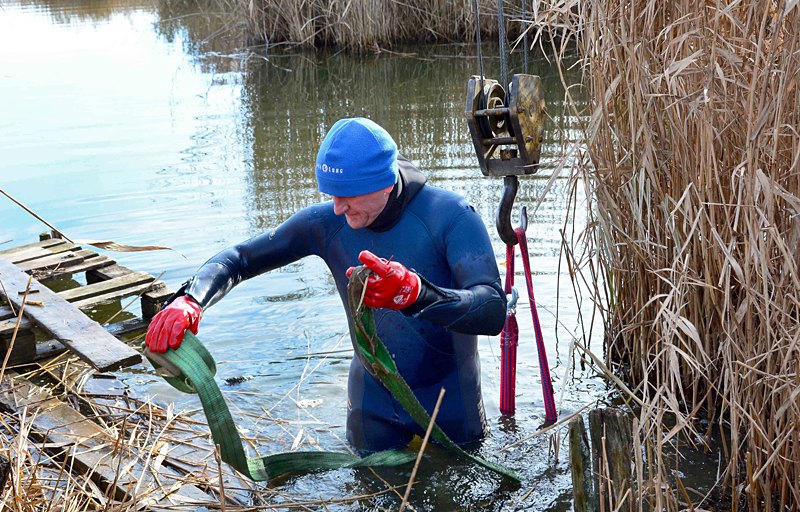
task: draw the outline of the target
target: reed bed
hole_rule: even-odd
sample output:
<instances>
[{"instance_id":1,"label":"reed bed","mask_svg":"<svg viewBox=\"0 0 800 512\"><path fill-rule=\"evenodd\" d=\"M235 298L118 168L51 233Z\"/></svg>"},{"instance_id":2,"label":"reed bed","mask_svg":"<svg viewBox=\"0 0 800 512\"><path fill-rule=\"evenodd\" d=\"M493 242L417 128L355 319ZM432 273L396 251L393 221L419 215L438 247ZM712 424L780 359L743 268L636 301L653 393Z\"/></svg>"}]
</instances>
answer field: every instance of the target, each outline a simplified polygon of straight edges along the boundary
<instances>
[{"instance_id":1,"label":"reed bed","mask_svg":"<svg viewBox=\"0 0 800 512\"><path fill-rule=\"evenodd\" d=\"M238 10L244 15L252 41L269 44L292 43L312 47L325 46L374 51L395 43L405 43L457 41L474 41L476 32L473 0L216 0L227 11ZM483 37L496 37L498 30L497 4L495 0L478 0L480 29ZM504 1L505 26L509 35L519 33L522 25L517 21L522 15L522 1ZM532 17L532 4L528 2L527 17Z\"/></svg>"},{"instance_id":2,"label":"reed bed","mask_svg":"<svg viewBox=\"0 0 800 512\"><path fill-rule=\"evenodd\" d=\"M577 150L576 186L585 187L590 219L589 230L582 235L592 250L571 263L597 286L592 298L605 306L606 330L605 364L632 387L641 450L636 453L639 509L678 510L703 500L688 494L677 472L676 443L708 450L713 440L721 444L724 455L714 492L730 510L797 510L800 505L800 276L798 272L800 241L800 8L798 2L746 0L736 2L673 0L596 0L590 3L568 2L540 14L539 24L567 36L556 54L577 40L586 84L592 99L590 110L574 112L582 119L586 147Z\"/></svg>"}]
</instances>

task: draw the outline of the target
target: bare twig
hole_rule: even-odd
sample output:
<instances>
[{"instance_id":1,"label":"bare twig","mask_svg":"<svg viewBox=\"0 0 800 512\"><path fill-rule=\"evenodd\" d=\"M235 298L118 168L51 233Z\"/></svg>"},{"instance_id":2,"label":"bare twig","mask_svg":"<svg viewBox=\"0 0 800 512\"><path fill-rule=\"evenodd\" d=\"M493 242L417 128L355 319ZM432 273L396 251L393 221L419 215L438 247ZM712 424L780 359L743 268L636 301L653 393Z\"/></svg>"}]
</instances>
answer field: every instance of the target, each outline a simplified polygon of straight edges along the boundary
<instances>
[{"instance_id":1,"label":"bare twig","mask_svg":"<svg viewBox=\"0 0 800 512\"><path fill-rule=\"evenodd\" d=\"M437 401L419 451L407 486L403 498L399 511L401 512L405 509L416 474L423 454L429 438L439 410L446 389L441 388Z\"/></svg>"}]
</instances>

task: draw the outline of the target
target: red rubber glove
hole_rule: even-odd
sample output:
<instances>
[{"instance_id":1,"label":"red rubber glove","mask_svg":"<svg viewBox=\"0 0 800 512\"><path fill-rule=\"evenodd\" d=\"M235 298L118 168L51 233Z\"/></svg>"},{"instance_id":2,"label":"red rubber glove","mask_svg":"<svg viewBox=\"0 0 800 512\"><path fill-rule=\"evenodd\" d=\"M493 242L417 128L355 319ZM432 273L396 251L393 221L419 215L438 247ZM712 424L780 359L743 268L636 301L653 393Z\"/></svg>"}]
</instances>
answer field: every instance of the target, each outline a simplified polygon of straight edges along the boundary
<instances>
[{"instance_id":1,"label":"red rubber glove","mask_svg":"<svg viewBox=\"0 0 800 512\"><path fill-rule=\"evenodd\" d=\"M202 315L202 310L199 304L188 296L180 296L157 314L150 323L146 336L146 345L152 352L165 353L168 347L176 350L183 341L185 331L188 327L195 336L198 331L198 325Z\"/></svg>"},{"instance_id":2,"label":"red rubber glove","mask_svg":"<svg viewBox=\"0 0 800 512\"><path fill-rule=\"evenodd\" d=\"M391 262L378 257L369 251L365 250L360 253L359 260L375 273L368 278L366 290L363 303L369 307L387 308L397 310L406 308L415 302L419 294L420 288L420 280L416 273L410 271L403 265L397 262ZM349 278L355 267L350 267L346 274Z\"/></svg>"}]
</instances>

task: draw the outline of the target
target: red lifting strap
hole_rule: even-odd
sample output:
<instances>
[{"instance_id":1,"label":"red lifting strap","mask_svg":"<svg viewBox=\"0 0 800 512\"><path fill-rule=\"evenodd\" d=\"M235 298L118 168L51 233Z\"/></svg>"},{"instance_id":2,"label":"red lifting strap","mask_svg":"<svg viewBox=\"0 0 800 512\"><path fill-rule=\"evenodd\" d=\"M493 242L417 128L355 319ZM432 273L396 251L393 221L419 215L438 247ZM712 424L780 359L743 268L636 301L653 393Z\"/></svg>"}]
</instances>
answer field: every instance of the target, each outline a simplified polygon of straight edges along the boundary
<instances>
[{"instance_id":1,"label":"red lifting strap","mask_svg":"<svg viewBox=\"0 0 800 512\"><path fill-rule=\"evenodd\" d=\"M537 345L547 423L554 423L557 419L557 415L547 357L533 292L529 255L525 231L522 227L514 229L519 242L530 304ZM516 366L518 339L518 326L513 309L507 313L506 322L501 337L501 386L500 409L503 414L513 415L515 411L515 398ZM515 251L514 246L507 246L506 257L507 255L505 291L509 295L514 284L514 258Z\"/></svg>"}]
</instances>

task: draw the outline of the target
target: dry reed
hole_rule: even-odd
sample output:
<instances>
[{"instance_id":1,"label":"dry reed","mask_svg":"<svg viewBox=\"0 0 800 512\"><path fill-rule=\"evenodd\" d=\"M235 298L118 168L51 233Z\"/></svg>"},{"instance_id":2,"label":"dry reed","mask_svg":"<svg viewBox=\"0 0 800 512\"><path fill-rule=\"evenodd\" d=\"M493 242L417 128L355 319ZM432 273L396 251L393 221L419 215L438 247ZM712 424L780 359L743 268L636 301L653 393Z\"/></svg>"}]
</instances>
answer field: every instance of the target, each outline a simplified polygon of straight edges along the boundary
<instances>
[{"instance_id":1,"label":"dry reed","mask_svg":"<svg viewBox=\"0 0 800 512\"><path fill-rule=\"evenodd\" d=\"M79 434L59 437L54 443L49 432L42 432L42 423L34 424L39 412L36 404L16 410L0 409L0 455L11 461L11 473L8 484L0 492L0 509L16 512L101 510L106 511L133 511L152 508L175 510L219 509L234 512L253 510L313 510L336 504L369 505L376 497L391 493L401 498L405 485L392 486L375 474L387 486L381 490L376 483L374 492L327 498L287 493L241 478L225 464L220 464L206 424L186 415L128 395L85 395L81 388L94 371L78 358L63 353L54 359L28 366L25 375L15 373L4 380L3 393L9 394L29 385L25 381L35 380L51 383L43 388L35 387L33 393L50 409L58 403L70 403L92 422L97 433L87 438ZM82 468L75 457L80 453L88 454L94 452L106 453L91 471ZM262 444L266 439L243 436L243 440L250 445ZM268 415L259 418L269 419L279 426L291 423ZM113 468L113 478L96 481L100 473L109 476L108 468ZM186 489L194 489L194 500L187 501ZM54 425L56 430L67 426Z\"/></svg>"},{"instance_id":2,"label":"dry reed","mask_svg":"<svg viewBox=\"0 0 800 512\"><path fill-rule=\"evenodd\" d=\"M607 334L606 364L635 387L644 404L636 409L640 447L635 461L639 495L655 510L679 510L692 502L668 457L677 441L704 448L714 435L726 454L716 491L732 510L797 510L800 505L800 277L797 272L800 237L800 4L783 1L598 0L555 4L542 15L544 24L579 43L586 85L592 98L591 111L574 111L582 120L586 146L579 159L575 187L585 187L591 223L584 236L595 252L572 265L598 283L594 299L605 304Z\"/></svg>"},{"instance_id":3,"label":"dry reed","mask_svg":"<svg viewBox=\"0 0 800 512\"><path fill-rule=\"evenodd\" d=\"M313 47L327 46L373 51L395 43L412 43L438 41L475 41L474 0L228 0L215 0L226 11L237 10L244 13L251 40L271 44L288 42ZM498 33L496 0L478 0L479 20L482 36L493 37ZM517 20L521 17L522 1L504 1L505 26L509 36L519 33L521 25ZM526 13L531 16L530 2Z\"/></svg>"}]
</instances>

